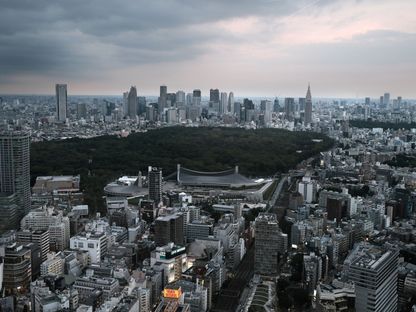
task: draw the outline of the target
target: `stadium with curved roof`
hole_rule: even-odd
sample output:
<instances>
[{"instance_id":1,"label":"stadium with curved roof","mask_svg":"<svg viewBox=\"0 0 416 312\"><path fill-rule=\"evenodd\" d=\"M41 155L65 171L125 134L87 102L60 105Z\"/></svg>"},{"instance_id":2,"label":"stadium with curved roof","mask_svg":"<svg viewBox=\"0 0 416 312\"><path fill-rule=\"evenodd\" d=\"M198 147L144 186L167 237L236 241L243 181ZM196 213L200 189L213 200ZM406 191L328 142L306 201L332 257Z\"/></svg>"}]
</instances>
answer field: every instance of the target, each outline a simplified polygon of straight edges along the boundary
<instances>
[{"instance_id":1,"label":"stadium with curved roof","mask_svg":"<svg viewBox=\"0 0 416 312\"><path fill-rule=\"evenodd\" d=\"M120 178L115 181L108 184L104 187L104 192L107 196L128 197L144 196L148 194L148 188L142 187L140 182L141 178L141 175L132 177L124 176Z\"/></svg>"},{"instance_id":2,"label":"stadium with curved roof","mask_svg":"<svg viewBox=\"0 0 416 312\"><path fill-rule=\"evenodd\" d=\"M176 178L178 185L189 186L209 187L228 188L232 188L249 187L259 185L255 181L248 178L238 173L238 165L233 169L223 171L215 172L203 172L189 169L182 167L178 163L177 167Z\"/></svg>"}]
</instances>

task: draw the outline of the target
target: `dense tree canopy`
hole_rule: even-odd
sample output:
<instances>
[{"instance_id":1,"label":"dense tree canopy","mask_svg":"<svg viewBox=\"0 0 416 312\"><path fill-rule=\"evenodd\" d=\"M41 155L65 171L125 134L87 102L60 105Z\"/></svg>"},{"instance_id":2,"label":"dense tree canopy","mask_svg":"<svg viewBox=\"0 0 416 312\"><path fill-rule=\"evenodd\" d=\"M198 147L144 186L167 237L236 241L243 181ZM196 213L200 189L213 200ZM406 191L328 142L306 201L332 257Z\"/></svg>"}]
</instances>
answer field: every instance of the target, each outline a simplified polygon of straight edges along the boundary
<instances>
[{"instance_id":1,"label":"dense tree canopy","mask_svg":"<svg viewBox=\"0 0 416 312\"><path fill-rule=\"evenodd\" d=\"M164 176L174 172L178 163L190 169L209 171L219 171L238 165L241 173L252 177L265 176L270 176L279 171L285 171L293 167L301 161L329 148L334 143L331 139L319 134L307 132L292 132L276 129L247 130L236 128L199 128L169 127L131 135L126 138L119 138L115 136L105 136L88 139L71 139L60 141L41 142L32 144L31 153L31 170L33 179L38 175L81 174L82 188L86 191L87 201L94 208L99 208L104 184L123 174L136 175L140 169L145 173L148 165L163 167Z\"/></svg>"}]
</instances>

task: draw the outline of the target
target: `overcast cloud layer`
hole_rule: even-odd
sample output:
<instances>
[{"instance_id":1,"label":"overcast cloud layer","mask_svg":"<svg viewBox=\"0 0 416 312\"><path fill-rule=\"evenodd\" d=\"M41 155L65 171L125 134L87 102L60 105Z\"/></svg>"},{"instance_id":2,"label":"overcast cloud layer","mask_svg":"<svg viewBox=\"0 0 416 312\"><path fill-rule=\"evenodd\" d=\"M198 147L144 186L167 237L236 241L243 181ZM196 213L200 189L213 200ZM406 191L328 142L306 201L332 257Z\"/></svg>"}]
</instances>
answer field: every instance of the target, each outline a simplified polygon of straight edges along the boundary
<instances>
[{"instance_id":1,"label":"overcast cloud layer","mask_svg":"<svg viewBox=\"0 0 416 312\"><path fill-rule=\"evenodd\" d=\"M393 96L416 97L416 35L416 0L307 0L303 1L289 0L125 0L121 1L105 0L0 0L0 93L53 93L55 82L68 82L70 94L120 94L131 85L136 85L140 94L157 94L159 85L166 84L171 91L181 89L188 91L199 87L206 95L209 88L215 87L225 91L234 91L235 95L294 96L304 95L308 81L312 86L313 95L354 97L375 96L390 90Z\"/></svg>"}]
</instances>

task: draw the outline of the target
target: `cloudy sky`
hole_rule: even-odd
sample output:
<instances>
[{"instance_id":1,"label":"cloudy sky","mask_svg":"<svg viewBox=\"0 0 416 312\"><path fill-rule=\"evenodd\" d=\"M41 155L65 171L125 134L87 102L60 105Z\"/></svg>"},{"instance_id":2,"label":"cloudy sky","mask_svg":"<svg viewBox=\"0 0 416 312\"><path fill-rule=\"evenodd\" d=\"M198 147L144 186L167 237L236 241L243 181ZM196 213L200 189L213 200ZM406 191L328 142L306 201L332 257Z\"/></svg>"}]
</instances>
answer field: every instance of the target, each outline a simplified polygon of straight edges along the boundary
<instances>
[{"instance_id":1,"label":"cloudy sky","mask_svg":"<svg viewBox=\"0 0 416 312\"><path fill-rule=\"evenodd\" d=\"M393 97L400 95L407 98L416 98L416 0L151 0L0 0L0 93L53 94L55 82L67 82L69 94L119 94L136 84L139 94L156 95L160 84L167 84L168 91L202 89L204 95L213 87L239 95L268 96L303 96L310 81L314 96L358 97L371 96L375 97L389 90Z\"/></svg>"}]
</instances>

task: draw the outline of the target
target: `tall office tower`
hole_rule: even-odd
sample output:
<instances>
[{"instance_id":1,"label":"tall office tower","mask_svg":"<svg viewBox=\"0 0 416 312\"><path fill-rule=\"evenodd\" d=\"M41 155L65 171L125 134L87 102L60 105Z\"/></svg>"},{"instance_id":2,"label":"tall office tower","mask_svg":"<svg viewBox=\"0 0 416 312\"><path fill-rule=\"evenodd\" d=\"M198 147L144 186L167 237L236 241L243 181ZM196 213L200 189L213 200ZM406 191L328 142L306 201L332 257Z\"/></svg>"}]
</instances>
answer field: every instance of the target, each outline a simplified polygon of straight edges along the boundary
<instances>
[{"instance_id":1,"label":"tall office tower","mask_svg":"<svg viewBox=\"0 0 416 312\"><path fill-rule=\"evenodd\" d=\"M221 92L220 105L220 114L223 114L227 112L227 105L228 107L227 98L227 93L225 92Z\"/></svg>"},{"instance_id":2,"label":"tall office tower","mask_svg":"<svg viewBox=\"0 0 416 312\"><path fill-rule=\"evenodd\" d=\"M365 100L365 105L368 106L369 106L371 102L370 97L366 97Z\"/></svg>"},{"instance_id":3,"label":"tall office tower","mask_svg":"<svg viewBox=\"0 0 416 312\"><path fill-rule=\"evenodd\" d=\"M132 86L129 91L127 100L128 106L128 114L129 118L136 118L137 112L137 90L135 86Z\"/></svg>"},{"instance_id":4,"label":"tall office tower","mask_svg":"<svg viewBox=\"0 0 416 312\"><path fill-rule=\"evenodd\" d=\"M32 275L31 260L31 248L20 244L15 243L6 247L4 253L4 271L3 284L5 291L6 295L15 294L22 292L24 293L29 291L30 284Z\"/></svg>"},{"instance_id":5,"label":"tall office tower","mask_svg":"<svg viewBox=\"0 0 416 312\"><path fill-rule=\"evenodd\" d=\"M180 90L176 92L176 106L179 107L184 107L186 104L185 92Z\"/></svg>"},{"instance_id":6,"label":"tall office tower","mask_svg":"<svg viewBox=\"0 0 416 312\"><path fill-rule=\"evenodd\" d=\"M305 107L305 125L310 125L312 122L312 100L310 88L310 85L308 85L308 88L306 96Z\"/></svg>"},{"instance_id":7,"label":"tall office tower","mask_svg":"<svg viewBox=\"0 0 416 312\"><path fill-rule=\"evenodd\" d=\"M179 245L184 245L184 222L182 213L176 213L170 215L162 216L158 217L155 221L155 235L154 239L157 246L163 246L168 244L172 242L173 243Z\"/></svg>"},{"instance_id":8,"label":"tall office tower","mask_svg":"<svg viewBox=\"0 0 416 312\"><path fill-rule=\"evenodd\" d=\"M355 292L356 296L355 303L355 310L358 312L371 311L390 312L397 311L397 306L398 296L397 291L398 269L398 251L394 249L374 245L367 243L360 243L353 251L344 262L344 266L350 280L355 283Z\"/></svg>"},{"instance_id":9,"label":"tall office tower","mask_svg":"<svg viewBox=\"0 0 416 312\"><path fill-rule=\"evenodd\" d=\"M1 246L0 244L0 289L3 289L3 283L4 267L4 246Z\"/></svg>"},{"instance_id":10,"label":"tall office tower","mask_svg":"<svg viewBox=\"0 0 416 312\"><path fill-rule=\"evenodd\" d=\"M157 206L162 200L162 193L163 189L162 184L162 171L160 168L154 167L149 166L148 173L148 181L149 195L149 199L153 200L156 204Z\"/></svg>"},{"instance_id":11,"label":"tall office tower","mask_svg":"<svg viewBox=\"0 0 416 312\"><path fill-rule=\"evenodd\" d=\"M285 98L285 119L290 120L288 121L293 121L294 119L295 105L294 98Z\"/></svg>"},{"instance_id":12,"label":"tall office tower","mask_svg":"<svg viewBox=\"0 0 416 312\"><path fill-rule=\"evenodd\" d=\"M193 103L193 94L191 93L187 93L186 96L186 106L191 106Z\"/></svg>"},{"instance_id":13,"label":"tall office tower","mask_svg":"<svg viewBox=\"0 0 416 312\"><path fill-rule=\"evenodd\" d=\"M381 108L384 104L384 97L382 96L380 96L379 105Z\"/></svg>"},{"instance_id":14,"label":"tall office tower","mask_svg":"<svg viewBox=\"0 0 416 312\"><path fill-rule=\"evenodd\" d=\"M166 104L167 102L166 108L168 108L175 107L176 105L176 93L167 93L167 100Z\"/></svg>"},{"instance_id":15,"label":"tall office tower","mask_svg":"<svg viewBox=\"0 0 416 312\"><path fill-rule=\"evenodd\" d=\"M390 104L390 93L384 93L384 98L383 96L384 100L384 106L388 108Z\"/></svg>"},{"instance_id":16,"label":"tall office tower","mask_svg":"<svg viewBox=\"0 0 416 312\"><path fill-rule=\"evenodd\" d=\"M402 100L402 96L398 96L397 101L399 107L400 107Z\"/></svg>"},{"instance_id":17,"label":"tall office tower","mask_svg":"<svg viewBox=\"0 0 416 312\"><path fill-rule=\"evenodd\" d=\"M279 112L280 110L280 106L278 98L276 97L274 101L273 111L275 112Z\"/></svg>"},{"instance_id":18,"label":"tall office tower","mask_svg":"<svg viewBox=\"0 0 416 312\"><path fill-rule=\"evenodd\" d=\"M193 105L196 106L200 106L201 102L201 91L199 89L195 89L194 91L193 89Z\"/></svg>"},{"instance_id":19,"label":"tall office tower","mask_svg":"<svg viewBox=\"0 0 416 312\"><path fill-rule=\"evenodd\" d=\"M34 243L38 245L36 246L39 246L41 253L41 258L42 262L47 260L47 254L49 253L50 249L50 245L49 230L36 230L32 231L28 230L18 231L16 238L17 242L24 243Z\"/></svg>"},{"instance_id":20,"label":"tall office tower","mask_svg":"<svg viewBox=\"0 0 416 312\"><path fill-rule=\"evenodd\" d=\"M152 105L150 105L146 107L146 120L151 121L156 121L156 115L155 111L156 111L154 106Z\"/></svg>"},{"instance_id":21,"label":"tall office tower","mask_svg":"<svg viewBox=\"0 0 416 312\"><path fill-rule=\"evenodd\" d=\"M228 102L228 106L227 111L231 113L232 114L234 114L234 96L233 92L231 92L229 93Z\"/></svg>"},{"instance_id":22,"label":"tall office tower","mask_svg":"<svg viewBox=\"0 0 416 312\"><path fill-rule=\"evenodd\" d=\"M86 103L78 103L77 106L77 119L85 119L87 114Z\"/></svg>"},{"instance_id":23,"label":"tall office tower","mask_svg":"<svg viewBox=\"0 0 416 312\"><path fill-rule=\"evenodd\" d=\"M305 108L306 98L304 98L300 97L298 100L298 107L299 111L305 111Z\"/></svg>"},{"instance_id":24,"label":"tall office tower","mask_svg":"<svg viewBox=\"0 0 416 312\"><path fill-rule=\"evenodd\" d=\"M262 100L260 104L260 106L261 110L264 115L264 121L266 125L270 124L272 120L272 116L273 106L271 101L269 100Z\"/></svg>"},{"instance_id":25,"label":"tall office tower","mask_svg":"<svg viewBox=\"0 0 416 312\"><path fill-rule=\"evenodd\" d=\"M123 116L126 117L128 116L128 98L129 92L123 92Z\"/></svg>"},{"instance_id":26,"label":"tall office tower","mask_svg":"<svg viewBox=\"0 0 416 312\"><path fill-rule=\"evenodd\" d=\"M218 89L210 89L210 102L215 103L219 103L220 101L220 94Z\"/></svg>"},{"instance_id":27,"label":"tall office tower","mask_svg":"<svg viewBox=\"0 0 416 312\"><path fill-rule=\"evenodd\" d=\"M0 133L0 194L5 194L9 196L15 193L16 197L16 203L18 207L18 219L20 220L24 215L30 211L31 206L31 202L30 198L31 194L30 185L30 137L29 133L20 131L5 131Z\"/></svg>"},{"instance_id":28,"label":"tall office tower","mask_svg":"<svg viewBox=\"0 0 416 312\"><path fill-rule=\"evenodd\" d=\"M280 239L280 231L276 214L260 213L258 217L255 220L255 261L254 265L256 273L264 275L276 275L278 271L279 249L282 249L279 245Z\"/></svg>"},{"instance_id":29,"label":"tall office tower","mask_svg":"<svg viewBox=\"0 0 416 312\"><path fill-rule=\"evenodd\" d=\"M56 84L56 104L57 120L60 122L65 122L67 117L67 85L65 84Z\"/></svg>"},{"instance_id":30,"label":"tall office tower","mask_svg":"<svg viewBox=\"0 0 416 312\"><path fill-rule=\"evenodd\" d=\"M145 114L146 112L146 97L142 96L138 96L137 101L137 114L140 115Z\"/></svg>"},{"instance_id":31,"label":"tall office tower","mask_svg":"<svg viewBox=\"0 0 416 312\"><path fill-rule=\"evenodd\" d=\"M249 99L245 98L243 101L243 105L240 108L240 120L244 122L251 122L253 119L254 121L255 113L255 107L253 101Z\"/></svg>"},{"instance_id":32,"label":"tall office tower","mask_svg":"<svg viewBox=\"0 0 416 312\"><path fill-rule=\"evenodd\" d=\"M162 114L163 114L163 110L167 107L167 86L160 86L160 94L158 102L159 113Z\"/></svg>"}]
</instances>

